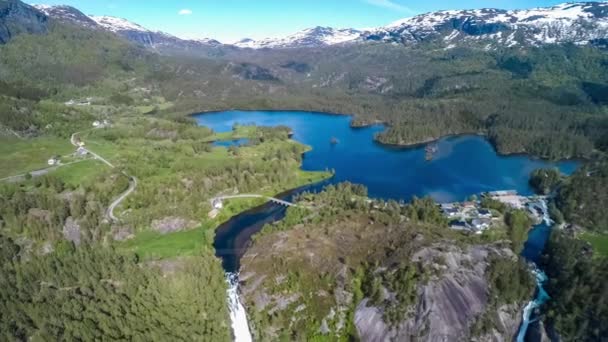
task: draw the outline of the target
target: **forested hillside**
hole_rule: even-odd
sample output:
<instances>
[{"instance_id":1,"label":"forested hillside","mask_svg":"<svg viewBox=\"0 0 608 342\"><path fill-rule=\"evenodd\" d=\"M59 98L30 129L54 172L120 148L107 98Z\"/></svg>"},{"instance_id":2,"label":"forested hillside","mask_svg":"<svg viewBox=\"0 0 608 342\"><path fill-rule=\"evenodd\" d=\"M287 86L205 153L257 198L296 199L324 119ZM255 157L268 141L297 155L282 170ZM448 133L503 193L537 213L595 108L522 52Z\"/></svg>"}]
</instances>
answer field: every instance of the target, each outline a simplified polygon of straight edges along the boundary
<instances>
[{"instance_id":1,"label":"forested hillside","mask_svg":"<svg viewBox=\"0 0 608 342\"><path fill-rule=\"evenodd\" d=\"M574 223L592 231L606 234L608 231L608 212L604 209L608 208L608 160L605 158L588 163L567 180L559 192L556 200L567 221Z\"/></svg>"},{"instance_id":2,"label":"forested hillside","mask_svg":"<svg viewBox=\"0 0 608 342\"><path fill-rule=\"evenodd\" d=\"M45 256L20 256L22 251L10 238L0 234L0 250L2 254L0 269L0 334L3 341L24 340L197 340L229 341L228 311L224 301L215 299L225 297L225 285L222 278L215 275L222 272L219 262L213 261L212 254L206 253L182 261L181 269L163 272L160 267L141 267L136 256L131 254L124 255L113 249L84 247L76 248L68 243L60 243L55 252Z\"/></svg>"},{"instance_id":3,"label":"forested hillside","mask_svg":"<svg viewBox=\"0 0 608 342\"><path fill-rule=\"evenodd\" d=\"M547 302L546 315L549 323L553 325L562 340L575 341L601 341L608 336L608 289L605 280L608 275L608 258L594 258L587 247L585 242L571 238L562 232L555 231L552 235L544 254L542 263L550 280L546 289L552 300Z\"/></svg>"},{"instance_id":4,"label":"forested hillside","mask_svg":"<svg viewBox=\"0 0 608 342\"><path fill-rule=\"evenodd\" d=\"M307 147L288 139L288 129L236 125L231 132L218 133L197 125L188 115L200 111L230 109L294 109L354 114L353 126L384 122L390 127L375 138L382 143L405 145L435 139L445 134L478 133L486 135L501 153L528 153L551 159L585 157L593 159L561 187L556 201L568 221L599 232L606 232L606 162L596 158L608 149L608 56L598 48L567 45L486 51L468 47L447 49L424 43L411 47L371 43L358 46L262 51L231 49L210 57L175 57L160 55L113 34L54 21L16 0L0 0L0 340L230 340L224 276L212 246L216 227L231 216L262 203L261 198L227 202L221 212L214 212L210 200L219 194L251 192L272 195L332 176L330 172L306 172L299 169ZM505 226L494 235L466 238L450 230L435 203L425 198L403 206L393 202L368 202L364 187L344 185L300 199L325 204L316 218L294 207L282 223L267 228L257 239L252 250L269 250L276 238L297 252L245 260L246 267L273 275L262 281L283 300L282 290L302 295L281 310L250 311L257 337L314 338L330 328L334 338L355 338L361 330L355 322L356 311L376 310L389 335L406 336L395 326L409 319L418 292L430 280L447 281L440 269L484 284L472 297L480 302L455 329L466 339L500 328L503 335L513 334L523 301L529 297L532 286L523 265L515 261L530 224L522 212L506 213ZM597 337L604 333L594 316L604 318L602 308L584 312L584 306L602 302L600 283L603 264L592 259L570 260L565 271L555 268L558 253L549 252L546 262L558 279L550 290L566 307L554 307L549 315L566 337ZM116 207L116 221L107 213L111 202L128 188L133 179L140 180L137 189ZM566 281L579 268L599 275L570 284ZM248 139L246 145L227 148L213 145L214 140ZM316 268L311 268L307 247L313 248ZM513 319L509 322L497 322L498 311ZM111 165L94 158L90 152L101 154ZM89 150L75 153L77 141ZM578 314L558 320L565 311ZM571 299L588 292L590 299ZM290 329L271 330L284 323Z\"/></svg>"},{"instance_id":5,"label":"forested hillside","mask_svg":"<svg viewBox=\"0 0 608 342\"><path fill-rule=\"evenodd\" d=\"M323 193L302 195L299 203L315 205L318 209L313 212L298 208L290 208L285 219L276 224L267 226L254 238L254 242L242 259L241 276L243 294L255 337L261 340L307 340L324 339L344 341L358 337L364 340L389 340L434 339L447 336L455 340L477 338L488 341L492 333L505 339L513 338L517 329L519 310L532 293L533 283L526 266L516 258L510 247L520 248L519 243L510 244L505 240L527 231L530 226L520 227L510 223L491 234L480 236L468 236L447 228L446 219L431 198L417 199L403 206L393 201L368 201L365 187L345 183L327 187ZM454 302L451 298L461 298L461 302Z\"/></svg>"}]
</instances>

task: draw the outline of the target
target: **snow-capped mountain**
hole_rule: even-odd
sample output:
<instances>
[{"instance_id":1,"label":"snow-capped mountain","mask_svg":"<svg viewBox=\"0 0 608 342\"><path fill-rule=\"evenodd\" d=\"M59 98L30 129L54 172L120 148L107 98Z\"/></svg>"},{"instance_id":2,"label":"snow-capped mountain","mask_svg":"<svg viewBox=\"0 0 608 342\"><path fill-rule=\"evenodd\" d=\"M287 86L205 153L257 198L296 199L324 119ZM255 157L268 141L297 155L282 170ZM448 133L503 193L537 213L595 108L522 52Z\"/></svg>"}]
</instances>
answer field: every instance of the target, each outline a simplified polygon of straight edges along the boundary
<instances>
[{"instance_id":1,"label":"snow-capped mountain","mask_svg":"<svg viewBox=\"0 0 608 342\"><path fill-rule=\"evenodd\" d=\"M488 49L500 46L519 46L565 43L586 44L599 42L608 38L608 2L583 2L581 3L567 3L551 7L526 10L512 10L488 9L453 11L439 11L400 20L387 26L364 33L362 37L366 40L400 43L409 45L424 41L439 42L449 47L453 47L469 43L481 43Z\"/></svg>"},{"instance_id":2,"label":"snow-capped mountain","mask_svg":"<svg viewBox=\"0 0 608 342\"><path fill-rule=\"evenodd\" d=\"M55 18L65 23L69 23L90 28L94 28L97 27L97 23L93 19L81 12L75 8L70 6L61 5L57 6L41 5L32 5L34 7L50 17Z\"/></svg>"},{"instance_id":3,"label":"snow-capped mountain","mask_svg":"<svg viewBox=\"0 0 608 342\"><path fill-rule=\"evenodd\" d=\"M292 48L315 47L320 47L346 43L355 41L361 37L361 31L353 29L337 29L329 27L317 27L306 29L291 35L284 38L273 39L269 38L260 40L244 39L233 44L238 47L259 49L264 48Z\"/></svg>"},{"instance_id":4,"label":"snow-capped mountain","mask_svg":"<svg viewBox=\"0 0 608 342\"><path fill-rule=\"evenodd\" d=\"M372 42L381 42L410 45L427 42L448 48L460 46L476 46L488 49L518 46L537 46L545 44L559 44L563 43L608 45L608 2L580 2L567 3L551 7L522 10L487 9L438 11L403 19L383 27L364 30L317 27L304 30L283 38L255 40L244 39L231 45L239 48L270 49L304 48ZM37 9L54 19L91 28L96 28L115 33L133 41L156 50L168 53L183 52L192 54L210 47L228 47L213 39L184 40L162 32L149 30L139 25L123 19L105 16L88 16L70 6L54 6L36 5Z\"/></svg>"},{"instance_id":5,"label":"snow-capped mountain","mask_svg":"<svg viewBox=\"0 0 608 342\"><path fill-rule=\"evenodd\" d=\"M188 40L179 38L163 32L150 30L142 26L124 19L110 16L89 16L70 6L59 6L35 5L33 6L51 18L62 22L85 27L107 31L117 34L129 40L152 49L167 52L171 51L183 53L192 52L197 52L198 50L221 45L218 41L211 39Z\"/></svg>"}]
</instances>

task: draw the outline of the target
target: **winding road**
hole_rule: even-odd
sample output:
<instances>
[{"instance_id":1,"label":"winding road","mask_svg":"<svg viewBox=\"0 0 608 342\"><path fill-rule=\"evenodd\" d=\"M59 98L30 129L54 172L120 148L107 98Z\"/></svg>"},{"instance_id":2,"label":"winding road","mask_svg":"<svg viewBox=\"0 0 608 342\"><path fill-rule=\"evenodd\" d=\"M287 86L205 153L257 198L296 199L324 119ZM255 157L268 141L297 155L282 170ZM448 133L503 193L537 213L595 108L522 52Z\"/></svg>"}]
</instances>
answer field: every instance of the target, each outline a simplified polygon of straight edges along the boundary
<instances>
[{"instance_id":1,"label":"winding road","mask_svg":"<svg viewBox=\"0 0 608 342\"><path fill-rule=\"evenodd\" d=\"M137 178L129 175L123 171L122 173L129 178L129 186L127 190L120 195L111 203L106 211L105 215L108 220L115 223L120 221L114 214L115 208L119 206L136 188L138 184ZM107 165L111 168L115 168L115 166L107 160L96 153L82 146L83 149L88 153L92 155L95 159L99 160ZM76 136L91 129L84 131L73 133L70 138L71 144L76 147L81 147L76 140Z\"/></svg>"},{"instance_id":2,"label":"winding road","mask_svg":"<svg viewBox=\"0 0 608 342\"><path fill-rule=\"evenodd\" d=\"M119 222L119 219L114 215L114 211L116 207L122 203L122 201L126 199L136 188L138 184L138 181L136 177L128 176L129 178L129 188L111 203L106 212L106 217L110 220L114 222Z\"/></svg>"}]
</instances>

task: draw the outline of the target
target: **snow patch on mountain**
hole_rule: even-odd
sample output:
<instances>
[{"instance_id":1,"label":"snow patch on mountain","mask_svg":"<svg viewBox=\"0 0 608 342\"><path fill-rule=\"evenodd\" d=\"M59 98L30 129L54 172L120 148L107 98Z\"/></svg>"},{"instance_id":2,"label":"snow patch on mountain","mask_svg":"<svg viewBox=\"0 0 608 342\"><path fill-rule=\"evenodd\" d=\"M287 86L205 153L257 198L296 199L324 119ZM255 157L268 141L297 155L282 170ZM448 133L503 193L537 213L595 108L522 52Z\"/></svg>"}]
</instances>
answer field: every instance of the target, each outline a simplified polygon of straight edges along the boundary
<instances>
[{"instance_id":1,"label":"snow patch on mountain","mask_svg":"<svg viewBox=\"0 0 608 342\"><path fill-rule=\"evenodd\" d=\"M608 2L581 2L579 3L566 3L550 7L525 10L513 10L487 9L439 11L402 19L385 26L364 33L364 40L392 42L411 44L438 39L450 45L484 41L485 47L527 45L538 46L544 44L573 43L583 45L595 40L608 38Z\"/></svg>"},{"instance_id":2,"label":"snow patch on mountain","mask_svg":"<svg viewBox=\"0 0 608 342\"><path fill-rule=\"evenodd\" d=\"M129 31L153 32L139 25L122 18L115 17L109 16L90 16L90 18L96 22L101 26L106 29L112 32Z\"/></svg>"},{"instance_id":3,"label":"snow patch on mountain","mask_svg":"<svg viewBox=\"0 0 608 342\"><path fill-rule=\"evenodd\" d=\"M284 38L270 38L259 40L254 40L247 38L232 44L238 47L258 49L265 48L288 48L311 47L320 47L346 43L354 41L361 37L361 31L353 29L337 29L329 27L320 27L311 28L300 31Z\"/></svg>"}]
</instances>

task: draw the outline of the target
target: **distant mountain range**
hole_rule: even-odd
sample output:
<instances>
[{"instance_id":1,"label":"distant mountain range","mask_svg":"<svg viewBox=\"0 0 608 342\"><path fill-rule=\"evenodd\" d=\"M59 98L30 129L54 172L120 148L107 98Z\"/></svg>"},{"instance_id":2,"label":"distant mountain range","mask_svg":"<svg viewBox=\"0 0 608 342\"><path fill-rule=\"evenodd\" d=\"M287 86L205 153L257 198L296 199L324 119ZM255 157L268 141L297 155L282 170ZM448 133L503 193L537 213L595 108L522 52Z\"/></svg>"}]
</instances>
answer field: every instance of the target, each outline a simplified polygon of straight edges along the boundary
<instances>
[{"instance_id":1,"label":"distant mountain range","mask_svg":"<svg viewBox=\"0 0 608 342\"><path fill-rule=\"evenodd\" d=\"M131 41L161 52L168 52L172 50L177 50L181 52L189 52L193 53L200 52L200 50L221 45L219 41L211 39L188 40L179 38L163 32L150 30L130 21L120 18L108 16L88 16L77 9L73 7L64 5L60 6L34 5L33 7L44 13L49 17L64 23L85 27L91 29L99 29L117 34Z\"/></svg>"},{"instance_id":2,"label":"distant mountain range","mask_svg":"<svg viewBox=\"0 0 608 342\"><path fill-rule=\"evenodd\" d=\"M234 49L239 48L262 49L315 48L344 44L362 44L372 42L382 42L409 46L421 43L431 43L443 48L451 48L465 45L489 50L504 47L520 47L567 43L582 45L592 44L602 46L608 45L608 2L580 2L563 4L552 7L520 10L485 9L441 11L424 14L400 20L387 26L365 30L318 27L307 29L283 38L271 38L259 40L245 39L233 44L223 44L213 39L188 40L179 38L166 33L151 30L121 18L102 16L88 16L71 6L58 6L34 5L36 9L52 19L71 24L115 33L129 40L161 52L185 52L193 54L215 48ZM0 27L0 42L15 30ZM5 0L1 3L17 4L18 0ZM36 12L30 12L28 16L37 16Z\"/></svg>"},{"instance_id":3,"label":"distant mountain range","mask_svg":"<svg viewBox=\"0 0 608 342\"><path fill-rule=\"evenodd\" d=\"M261 40L244 39L234 44L235 46L243 48L252 48L256 49L265 48L290 48L313 47L319 47L345 43L352 42L360 39L363 32L355 29L337 29L329 27L316 27L301 31L286 37L273 39L269 38Z\"/></svg>"}]
</instances>

